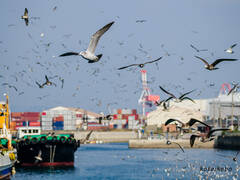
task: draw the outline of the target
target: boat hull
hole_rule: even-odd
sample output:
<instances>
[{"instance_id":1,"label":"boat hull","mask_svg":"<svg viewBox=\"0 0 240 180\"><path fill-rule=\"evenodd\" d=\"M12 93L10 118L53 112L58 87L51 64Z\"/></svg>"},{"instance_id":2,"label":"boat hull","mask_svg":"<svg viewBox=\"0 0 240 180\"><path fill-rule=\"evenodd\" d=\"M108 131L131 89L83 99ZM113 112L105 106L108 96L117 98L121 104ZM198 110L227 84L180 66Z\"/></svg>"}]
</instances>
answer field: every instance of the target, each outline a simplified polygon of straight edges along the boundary
<instances>
[{"instance_id":1,"label":"boat hull","mask_svg":"<svg viewBox=\"0 0 240 180\"><path fill-rule=\"evenodd\" d=\"M18 161L20 162L20 166L28 166L26 167L35 166L74 166L74 153L77 149L79 146L77 142L75 141L70 143L68 142L52 142L52 141L33 143L27 143L23 141L19 143L18 150L17 149Z\"/></svg>"},{"instance_id":2,"label":"boat hull","mask_svg":"<svg viewBox=\"0 0 240 180\"><path fill-rule=\"evenodd\" d=\"M9 167L1 168L3 170L0 170L0 180L5 179L3 180L7 179L10 179L11 175L12 166Z\"/></svg>"},{"instance_id":3,"label":"boat hull","mask_svg":"<svg viewBox=\"0 0 240 180\"><path fill-rule=\"evenodd\" d=\"M8 156L9 155L4 155L3 157L1 154L0 161L0 180L3 179L10 179L11 174L12 170L12 168L13 164Z\"/></svg>"}]
</instances>

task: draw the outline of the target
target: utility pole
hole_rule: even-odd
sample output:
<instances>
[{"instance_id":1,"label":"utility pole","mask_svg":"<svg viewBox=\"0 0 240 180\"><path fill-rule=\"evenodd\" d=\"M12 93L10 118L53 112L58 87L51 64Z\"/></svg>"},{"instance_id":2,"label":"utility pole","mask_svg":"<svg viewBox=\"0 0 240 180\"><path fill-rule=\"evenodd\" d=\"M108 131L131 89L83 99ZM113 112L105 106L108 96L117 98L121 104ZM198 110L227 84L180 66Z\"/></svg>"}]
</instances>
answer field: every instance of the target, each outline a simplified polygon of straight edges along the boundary
<instances>
[{"instance_id":1,"label":"utility pole","mask_svg":"<svg viewBox=\"0 0 240 180\"><path fill-rule=\"evenodd\" d=\"M222 125L221 114L221 104L220 99L219 97L218 103L219 107L218 105L219 116L218 118L219 120L219 125L222 129Z\"/></svg>"},{"instance_id":2,"label":"utility pole","mask_svg":"<svg viewBox=\"0 0 240 180\"><path fill-rule=\"evenodd\" d=\"M216 104L215 103L215 99L213 99L213 125L215 128L215 108Z\"/></svg>"},{"instance_id":3,"label":"utility pole","mask_svg":"<svg viewBox=\"0 0 240 180\"><path fill-rule=\"evenodd\" d=\"M233 101L233 96L234 92L230 93L232 94L232 117L231 115L232 122L232 130L234 130L233 121L233 110L234 106Z\"/></svg>"}]
</instances>

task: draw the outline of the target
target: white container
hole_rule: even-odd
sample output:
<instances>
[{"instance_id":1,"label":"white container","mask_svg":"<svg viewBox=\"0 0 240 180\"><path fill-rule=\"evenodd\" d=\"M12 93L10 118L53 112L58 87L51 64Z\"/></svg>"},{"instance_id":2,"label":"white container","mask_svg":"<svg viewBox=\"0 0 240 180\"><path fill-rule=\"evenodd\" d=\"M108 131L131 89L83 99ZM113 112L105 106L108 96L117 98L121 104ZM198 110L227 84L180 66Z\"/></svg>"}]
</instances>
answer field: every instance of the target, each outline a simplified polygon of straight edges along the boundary
<instances>
[{"instance_id":1,"label":"white container","mask_svg":"<svg viewBox=\"0 0 240 180\"><path fill-rule=\"evenodd\" d=\"M54 124L51 122L41 122L41 126L52 126Z\"/></svg>"},{"instance_id":2,"label":"white container","mask_svg":"<svg viewBox=\"0 0 240 180\"><path fill-rule=\"evenodd\" d=\"M41 127L42 130L53 130L53 128L51 127Z\"/></svg>"}]
</instances>

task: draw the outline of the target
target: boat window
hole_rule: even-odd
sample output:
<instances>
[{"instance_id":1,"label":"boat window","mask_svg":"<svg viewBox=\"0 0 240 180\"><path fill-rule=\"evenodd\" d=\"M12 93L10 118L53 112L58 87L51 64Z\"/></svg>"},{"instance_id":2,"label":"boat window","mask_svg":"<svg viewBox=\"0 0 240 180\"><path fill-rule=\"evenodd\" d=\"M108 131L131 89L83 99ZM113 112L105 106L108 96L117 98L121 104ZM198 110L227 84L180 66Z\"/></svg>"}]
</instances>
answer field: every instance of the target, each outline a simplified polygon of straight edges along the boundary
<instances>
[{"instance_id":1,"label":"boat window","mask_svg":"<svg viewBox=\"0 0 240 180\"><path fill-rule=\"evenodd\" d=\"M28 130L29 133L31 133L31 130Z\"/></svg>"},{"instance_id":2,"label":"boat window","mask_svg":"<svg viewBox=\"0 0 240 180\"><path fill-rule=\"evenodd\" d=\"M33 133L38 133L38 130L33 130Z\"/></svg>"},{"instance_id":3,"label":"boat window","mask_svg":"<svg viewBox=\"0 0 240 180\"><path fill-rule=\"evenodd\" d=\"M22 130L23 133L27 133L27 130Z\"/></svg>"}]
</instances>

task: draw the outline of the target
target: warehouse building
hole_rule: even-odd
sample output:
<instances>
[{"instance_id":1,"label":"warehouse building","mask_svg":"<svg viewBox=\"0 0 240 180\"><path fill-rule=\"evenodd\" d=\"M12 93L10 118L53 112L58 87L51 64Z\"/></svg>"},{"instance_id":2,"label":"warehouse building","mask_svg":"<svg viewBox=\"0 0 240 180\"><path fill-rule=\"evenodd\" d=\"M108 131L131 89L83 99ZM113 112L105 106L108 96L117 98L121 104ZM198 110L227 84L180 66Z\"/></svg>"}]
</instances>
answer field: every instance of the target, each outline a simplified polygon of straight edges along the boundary
<instances>
[{"instance_id":1,"label":"warehouse building","mask_svg":"<svg viewBox=\"0 0 240 180\"><path fill-rule=\"evenodd\" d=\"M194 103L190 101L182 101L181 103L177 103L173 101L170 101L168 110L163 110L163 107L157 107L157 109L149 113L147 117L147 125L157 125L155 126L160 127L165 123L167 119L174 118L180 120L185 123L191 118L195 118L204 121L210 125L218 127L228 127L232 125L232 122L235 127L239 127L240 123L239 124L240 116L240 93L235 93L230 95L224 94L219 94L218 98L206 99L196 99Z\"/></svg>"}]
</instances>

